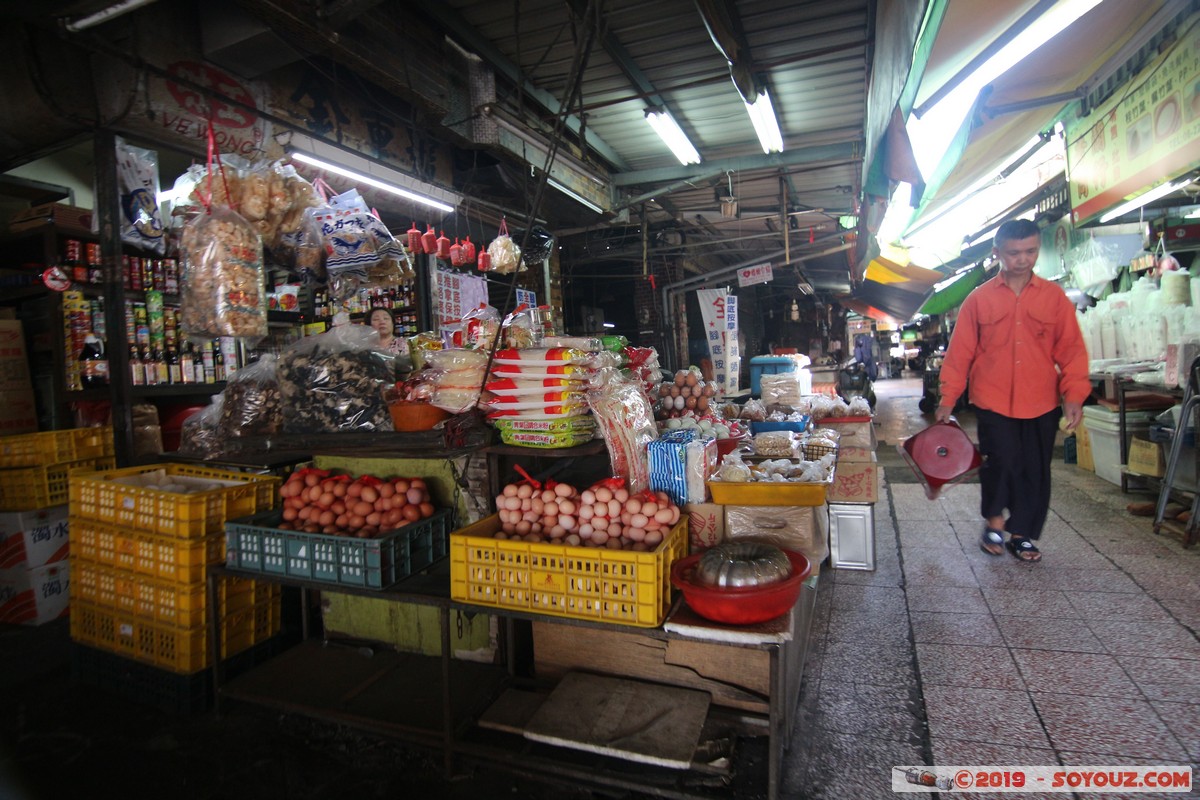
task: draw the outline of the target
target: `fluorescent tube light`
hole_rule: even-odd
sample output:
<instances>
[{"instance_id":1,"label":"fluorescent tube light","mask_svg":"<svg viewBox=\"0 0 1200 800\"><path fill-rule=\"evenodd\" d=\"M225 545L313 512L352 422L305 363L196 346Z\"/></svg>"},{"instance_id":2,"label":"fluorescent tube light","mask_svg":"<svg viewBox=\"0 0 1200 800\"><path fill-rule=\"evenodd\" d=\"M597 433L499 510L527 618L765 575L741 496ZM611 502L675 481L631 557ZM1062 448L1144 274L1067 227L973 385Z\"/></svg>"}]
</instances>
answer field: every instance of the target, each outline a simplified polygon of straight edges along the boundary
<instances>
[{"instance_id":1,"label":"fluorescent tube light","mask_svg":"<svg viewBox=\"0 0 1200 800\"><path fill-rule=\"evenodd\" d=\"M66 22L65 29L73 33L78 32L92 27L155 2L155 0L125 0L119 2L72 22Z\"/></svg>"},{"instance_id":2,"label":"fluorescent tube light","mask_svg":"<svg viewBox=\"0 0 1200 800\"><path fill-rule=\"evenodd\" d=\"M752 103L746 102L746 107L762 147L765 153L782 152L783 148L783 140L768 92L764 87Z\"/></svg>"},{"instance_id":3,"label":"fluorescent tube light","mask_svg":"<svg viewBox=\"0 0 1200 800\"><path fill-rule=\"evenodd\" d=\"M586 207L598 213L604 213L604 209L598 205L590 201L574 191L552 178L547 178L547 181L550 186L565 194Z\"/></svg>"},{"instance_id":4,"label":"fluorescent tube light","mask_svg":"<svg viewBox=\"0 0 1200 800\"><path fill-rule=\"evenodd\" d=\"M999 227L998 225L976 236L967 243L966 247L970 248L993 239Z\"/></svg>"},{"instance_id":5,"label":"fluorescent tube light","mask_svg":"<svg viewBox=\"0 0 1200 800\"><path fill-rule=\"evenodd\" d=\"M798 283L797 287L801 294L806 295L812 295L814 292L813 287L806 281Z\"/></svg>"},{"instance_id":6,"label":"fluorescent tube light","mask_svg":"<svg viewBox=\"0 0 1200 800\"><path fill-rule=\"evenodd\" d=\"M616 327L615 323L611 323L605 322L606 323L602 323L602 327L606 329L611 329Z\"/></svg>"},{"instance_id":7,"label":"fluorescent tube light","mask_svg":"<svg viewBox=\"0 0 1200 800\"><path fill-rule=\"evenodd\" d=\"M1099 222L1104 223L1132 211L1136 210L1149 203L1162 198L1192 183L1193 178L1187 178L1179 181L1164 183L1122 204L1101 216Z\"/></svg>"},{"instance_id":8,"label":"fluorescent tube light","mask_svg":"<svg viewBox=\"0 0 1200 800\"><path fill-rule=\"evenodd\" d=\"M293 159L341 176L370 187L449 213L454 212L454 207L429 197L408 190L396 185L308 154L298 150L292 150L290 154Z\"/></svg>"},{"instance_id":9,"label":"fluorescent tube light","mask_svg":"<svg viewBox=\"0 0 1200 800\"><path fill-rule=\"evenodd\" d=\"M684 132L670 114L666 111L647 110L645 117L647 121L680 162L684 165L701 163L701 157Z\"/></svg>"},{"instance_id":10,"label":"fluorescent tube light","mask_svg":"<svg viewBox=\"0 0 1200 800\"><path fill-rule=\"evenodd\" d=\"M1200 218L1200 208L1199 208L1184 216L1185 219L1195 219Z\"/></svg>"}]
</instances>

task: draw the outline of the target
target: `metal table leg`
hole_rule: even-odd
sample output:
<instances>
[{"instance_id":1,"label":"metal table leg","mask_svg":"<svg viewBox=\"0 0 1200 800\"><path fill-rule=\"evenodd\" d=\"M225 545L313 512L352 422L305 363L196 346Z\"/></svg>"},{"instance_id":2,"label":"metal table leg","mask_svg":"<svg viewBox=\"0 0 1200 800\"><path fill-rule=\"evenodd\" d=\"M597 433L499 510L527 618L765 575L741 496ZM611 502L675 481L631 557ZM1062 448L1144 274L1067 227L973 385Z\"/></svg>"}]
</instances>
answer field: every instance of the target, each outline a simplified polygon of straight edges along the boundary
<instances>
[{"instance_id":1,"label":"metal table leg","mask_svg":"<svg viewBox=\"0 0 1200 800\"><path fill-rule=\"evenodd\" d=\"M218 588L218 577L210 573L207 578L207 588L209 604L209 621L208 632L211 661L214 714L219 718L221 713L221 686L223 682L223 669L220 645L220 633L221 621L220 594Z\"/></svg>"}]
</instances>

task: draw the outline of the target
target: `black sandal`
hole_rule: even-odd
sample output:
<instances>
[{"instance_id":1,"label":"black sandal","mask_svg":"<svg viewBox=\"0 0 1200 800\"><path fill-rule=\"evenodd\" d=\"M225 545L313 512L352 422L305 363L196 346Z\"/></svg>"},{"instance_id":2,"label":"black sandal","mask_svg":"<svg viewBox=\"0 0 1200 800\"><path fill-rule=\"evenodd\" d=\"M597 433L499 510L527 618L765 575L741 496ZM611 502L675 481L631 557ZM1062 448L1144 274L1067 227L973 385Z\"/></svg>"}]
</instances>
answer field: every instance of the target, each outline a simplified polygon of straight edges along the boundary
<instances>
[{"instance_id":1,"label":"black sandal","mask_svg":"<svg viewBox=\"0 0 1200 800\"><path fill-rule=\"evenodd\" d=\"M979 545L981 550L989 555L996 556L1000 556L1004 554L1005 543L1003 532L989 527L985 526Z\"/></svg>"},{"instance_id":2,"label":"black sandal","mask_svg":"<svg viewBox=\"0 0 1200 800\"><path fill-rule=\"evenodd\" d=\"M1005 546L1011 554L1019 560L1030 563L1034 563L1041 560L1041 553L1031 540L1027 538L1019 536L1012 536Z\"/></svg>"}]
</instances>

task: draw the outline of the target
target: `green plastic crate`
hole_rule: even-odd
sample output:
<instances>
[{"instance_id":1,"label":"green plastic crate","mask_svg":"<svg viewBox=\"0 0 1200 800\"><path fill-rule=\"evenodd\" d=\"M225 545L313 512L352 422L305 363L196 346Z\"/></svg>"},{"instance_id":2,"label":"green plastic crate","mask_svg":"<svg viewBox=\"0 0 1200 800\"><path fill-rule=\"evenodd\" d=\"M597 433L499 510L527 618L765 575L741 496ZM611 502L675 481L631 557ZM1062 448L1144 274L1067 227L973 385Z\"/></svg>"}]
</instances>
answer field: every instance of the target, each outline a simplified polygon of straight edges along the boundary
<instances>
[{"instance_id":1,"label":"green plastic crate","mask_svg":"<svg viewBox=\"0 0 1200 800\"><path fill-rule=\"evenodd\" d=\"M249 572L284 575L325 583L383 589L447 556L449 535L452 525L451 511L443 508L432 516L375 538L360 538L284 530L277 527L282 519L282 511L271 511L228 522L226 526L226 562L228 567Z\"/></svg>"}]
</instances>

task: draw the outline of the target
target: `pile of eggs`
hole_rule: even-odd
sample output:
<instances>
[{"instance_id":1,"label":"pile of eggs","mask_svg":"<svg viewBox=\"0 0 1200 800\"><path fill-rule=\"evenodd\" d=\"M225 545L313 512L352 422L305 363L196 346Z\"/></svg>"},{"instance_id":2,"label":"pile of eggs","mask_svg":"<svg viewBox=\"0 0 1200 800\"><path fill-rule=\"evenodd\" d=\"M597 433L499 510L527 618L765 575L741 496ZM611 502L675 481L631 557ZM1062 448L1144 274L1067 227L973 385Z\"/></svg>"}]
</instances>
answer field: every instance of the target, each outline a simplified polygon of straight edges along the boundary
<instances>
[{"instance_id":1,"label":"pile of eggs","mask_svg":"<svg viewBox=\"0 0 1200 800\"><path fill-rule=\"evenodd\" d=\"M544 489L527 482L508 484L495 499L501 528L494 537L532 542L552 542L566 545L642 551L655 549L680 518L680 509L662 492L643 492L632 496L626 488L602 483L581 492L568 484L549 482Z\"/></svg>"},{"instance_id":2,"label":"pile of eggs","mask_svg":"<svg viewBox=\"0 0 1200 800\"><path fill-rule=\"evenodd\" d=\"M656 418L660 420L695 414L703 415L709 412L716 389L713 383L704 381L700 373L694 370L681 370L676 372L672 381L664 381L658 388L658 400L656 404Z\"/></svg>"}]
</instances>

